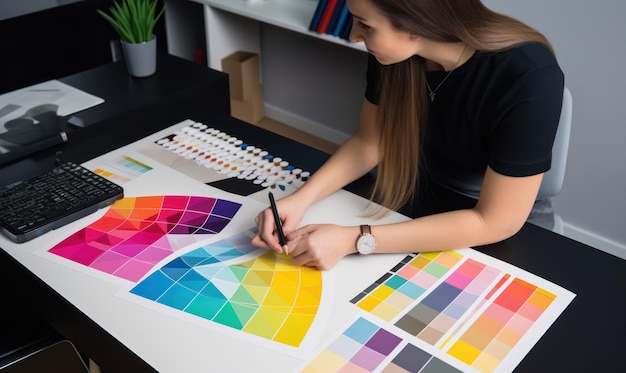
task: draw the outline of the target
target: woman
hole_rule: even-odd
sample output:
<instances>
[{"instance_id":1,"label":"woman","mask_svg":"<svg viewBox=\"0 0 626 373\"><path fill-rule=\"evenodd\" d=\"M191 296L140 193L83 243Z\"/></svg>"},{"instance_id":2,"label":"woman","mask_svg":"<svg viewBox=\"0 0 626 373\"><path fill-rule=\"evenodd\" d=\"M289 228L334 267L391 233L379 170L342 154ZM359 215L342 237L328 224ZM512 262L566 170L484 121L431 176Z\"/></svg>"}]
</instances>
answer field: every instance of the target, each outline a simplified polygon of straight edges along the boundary
<instances>
[{"instance_id":1,"label":"woman","mask_svg":"<svg viewBox=\"0 0 626 373\"><path fill-rule=\"evenodd\" d=\"M370 56L365 97L357 131L297 192L277 202L287 237L288 254L299 264L324 270L332 267L345 255L352 254L440 251L493 243L510 237L522 227L533 207L543 175L550 168L552 147L560 114L564 83L562 74L547 40L538 32L518 21L491 11L478 0L347 0L354 21L350 36L352 42L364 42ZM393 210L398 210L415 218L407 222L366 227L317 224L297 228L308 207L377 167L377 176L372 199ZM255 245L281 251L270 209L266 209L257 216L259 234L252 240Z\"/></svg>"}]
</instances>

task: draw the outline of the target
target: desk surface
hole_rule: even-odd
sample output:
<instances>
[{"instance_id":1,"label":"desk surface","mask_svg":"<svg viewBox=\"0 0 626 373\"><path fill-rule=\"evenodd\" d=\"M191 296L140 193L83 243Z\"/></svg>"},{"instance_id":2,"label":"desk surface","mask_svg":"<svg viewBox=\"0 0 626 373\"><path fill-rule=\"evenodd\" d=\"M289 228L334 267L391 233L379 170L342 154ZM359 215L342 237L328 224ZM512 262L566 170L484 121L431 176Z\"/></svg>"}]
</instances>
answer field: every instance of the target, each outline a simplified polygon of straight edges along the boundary
<instances>
[{"instance_id":1,"label":"desk surface","mask_svg":"<svg viewBox=\"0 0 626 373\"><path fill-rule=\"evenodd\" d=\"M43 150L26 157L1 165L0 185L6 185L49 170L54 164L56 151L62 151L62 160L81 163L118 147L125 145L186 118L190 115L228 115L230 111L227 76L222 73L168 54L158 54L157 71L153 76L142 78L134 78L128 75L124 60L58 79L62 82L96 96L105 100L102 104L62 118L63 127L69 138L67 142L61 145ZM77 128L66 123L71 116L79 117L85 124L85 128ZM169 110L173 106L178 110Z\"/></svg>"},{"instance_id":2,"label":"desk surface","mask_svg":"<svg viewBox=\"0 0 626 373\"><path fill-rule=\"evenodd\" d=\"M478 248L482 252L507 262L572 291L577 296L515 369L521 372L550 371L610 371L622 364L622 352L626 346L624 339L626 324L623 315L626 310L626 261L527 223L517 235L501 243ZM52 264L35 253L49 245L45 236L26 250L5 240L0 241L3 249L0 253L0 278L4 284L10 284L17 295L15 300L39 311L50 324L76 344L77 348L93 358L106 371L148 371L153 369L152 362L143 361L139 356L149 356L155 353L166 354L171 351L167 346L153 346L148 342L141 346L124 346L127 329L147 330L145 324L138 320L138 324L112 324L95 316L104 310L112 313L119 311L95 298L92 303L72 304L71 300L91 285L100 286L97 278L85 277L71 289L54 288L40 279L57 278L61 281L72 281L73 271L61 265ZM191 119L204 121L233 135L247 139L253 138L258 145L270 151L274 151L312 171L321 165L327 156L323 153L229 117L200 115ZM372 256L357 264L366 269L375 268L386 269L388 264L395 261L395 257ZM198 334L197 328L189 326L163 331L177 337L187 332ZM92 142L93 147L101 154L112 149L106 143ZM226 340L225 346L231 348L236 360L239 347L235 342ZM344 269L356 264L353 258L346 258L338 267ZM251 355L259 359L263 354L262 350ZM206 365L210 366L210 353L206 352ZM115 300L114 305L124 304L121 300ZM162 128L174 122L161 123ZM133 314L136 310L121 308ZM155 321L150 316L144 322ZM52 275L48 271L61 271ZM50 240L59 238L49 235Z\"/></svg>"}]
</instances>

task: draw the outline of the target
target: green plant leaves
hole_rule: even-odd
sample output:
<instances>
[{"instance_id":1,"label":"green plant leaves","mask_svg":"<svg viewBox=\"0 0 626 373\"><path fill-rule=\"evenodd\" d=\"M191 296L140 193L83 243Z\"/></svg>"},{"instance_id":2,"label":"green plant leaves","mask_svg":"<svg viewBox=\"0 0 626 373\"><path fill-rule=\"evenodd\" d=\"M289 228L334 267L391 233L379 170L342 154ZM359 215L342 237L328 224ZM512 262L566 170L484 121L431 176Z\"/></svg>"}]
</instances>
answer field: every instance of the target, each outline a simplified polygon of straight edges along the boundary
<instances>
[{"instance_id":1,"label":"green plant leaves","mask_svg":"<svg viewBox=\"0 0 626 373\"><path fill-rule=\"evenodd\" d=\"M156 22L160 19L166 9L164 5L157 14L157 0L121 0L121 4L114 0L114 5L109 8L109 14L99 9L97 11L104 19L110 23L115 30L120 36L123 41L130 43L139 43L146 42L151 40Z\"/></svg>"}]
</instances>

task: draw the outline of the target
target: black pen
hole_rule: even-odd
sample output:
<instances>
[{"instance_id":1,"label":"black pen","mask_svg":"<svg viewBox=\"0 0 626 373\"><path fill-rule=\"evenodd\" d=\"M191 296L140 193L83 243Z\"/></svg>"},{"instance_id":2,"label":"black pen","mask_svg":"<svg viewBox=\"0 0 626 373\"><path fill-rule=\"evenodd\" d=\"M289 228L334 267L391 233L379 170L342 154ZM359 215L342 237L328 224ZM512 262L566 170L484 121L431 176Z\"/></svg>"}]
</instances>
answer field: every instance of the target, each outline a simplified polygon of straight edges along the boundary
<instances>
[{"instance_id":1,"label":"black pen","mask_svg":"<svg viewBox=\"0 0 626 373\"><path fill-rule=\"evenodd\" d=\"M280 246L281 244L284 254L288 254L288 250L287 241L283 229L281 220L277 209L275 200L272 192L269 192L269 196L271 208L273 214L278 235Z\"/></svg>"}]
</instances>

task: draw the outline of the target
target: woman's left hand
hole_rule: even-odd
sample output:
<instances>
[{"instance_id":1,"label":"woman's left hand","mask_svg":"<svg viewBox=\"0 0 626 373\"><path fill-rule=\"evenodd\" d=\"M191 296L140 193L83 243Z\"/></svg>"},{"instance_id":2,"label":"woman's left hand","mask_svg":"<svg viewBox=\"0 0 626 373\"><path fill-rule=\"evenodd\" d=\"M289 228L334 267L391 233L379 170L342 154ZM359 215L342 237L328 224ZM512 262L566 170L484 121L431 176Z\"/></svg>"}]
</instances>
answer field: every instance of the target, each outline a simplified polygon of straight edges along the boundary
<instances>
[{"instance_id":1,"label":"woman's left hand","mask_svg":"<svg viewBox=\"0 0 626 373\"><path fill-rule=\"evenodd\" d=\"M303 265L315 268L321 270L327 270L333 267L340 260L345 256L357 252L355 244L357 238L359 234L359 228L335 225L331 224L312 224L304 226L289 233L287 237L290 249L289 256L291 256L298 265Z\"/></svg>"}]
</instances>

